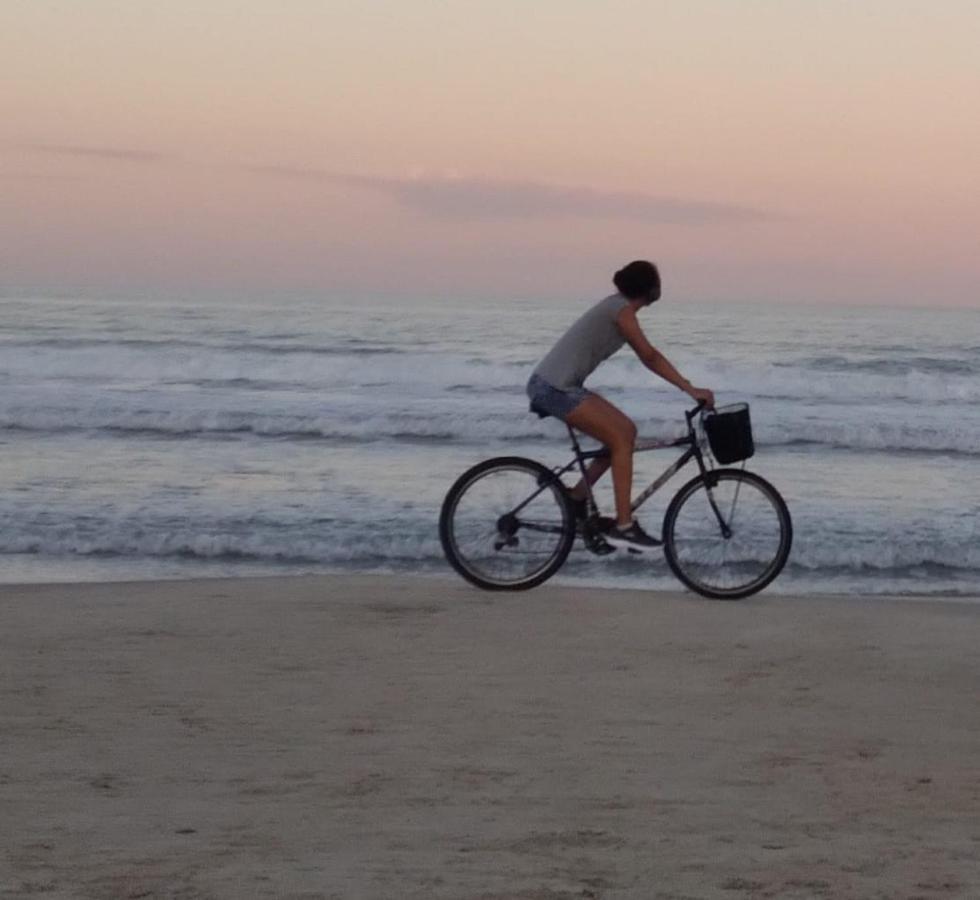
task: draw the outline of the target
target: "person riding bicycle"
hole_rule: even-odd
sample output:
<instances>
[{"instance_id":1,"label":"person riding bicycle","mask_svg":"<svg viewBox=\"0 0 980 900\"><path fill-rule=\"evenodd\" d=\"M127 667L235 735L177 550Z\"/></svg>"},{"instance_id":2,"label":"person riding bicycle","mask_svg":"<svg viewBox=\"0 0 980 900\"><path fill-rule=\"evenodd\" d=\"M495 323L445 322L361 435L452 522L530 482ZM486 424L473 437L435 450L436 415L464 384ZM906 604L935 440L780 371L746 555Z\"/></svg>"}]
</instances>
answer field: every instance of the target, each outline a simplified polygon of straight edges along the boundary
<instances>
[{"instance_id":1,"label":"person riding bicycle","mask_svg":"<svg viewBox=\"0 0 980 900\"><path fill-rule=\"evenodd\" d=\"M595 483L611 465L617 520L603 535L609 544L641 550L659 546L660 542L646 533L633 517L631 509L633 454L637 430L633 421L614 405L598 394L584 387L584 381L604 361L628 342L642 363L651 371L710 408L714 406L713 391L692 386L663 355L649 343L637 320L637 312L661 298L661 282L657 267L648 260L632 261L614 274L613 282L618 291L598 302L577 319L534 369L526 386L532 410L544 415L551 415L598 440L609 449L609 456L593 459L581 481L570 491L580 516L585 515L587 486Z\"/></svg>"}]
</instances>

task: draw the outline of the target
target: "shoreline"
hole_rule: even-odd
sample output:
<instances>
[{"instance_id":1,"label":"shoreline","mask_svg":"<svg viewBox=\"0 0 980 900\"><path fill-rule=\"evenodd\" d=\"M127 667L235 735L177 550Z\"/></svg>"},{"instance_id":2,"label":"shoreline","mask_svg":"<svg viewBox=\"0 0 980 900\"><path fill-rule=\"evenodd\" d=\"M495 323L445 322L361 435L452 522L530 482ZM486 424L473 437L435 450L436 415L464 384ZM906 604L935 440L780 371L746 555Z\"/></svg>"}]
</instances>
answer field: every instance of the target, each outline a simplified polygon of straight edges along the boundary
<instances>
[{"instance_id":1,"label":"shoreline","mask_svg":"<svg viewBox=\"0 0 980 900\"><path fill-rule=\"evenodd\" d=\"M0 897L260 897L458 900L544 900L711 897L974 897L980 895L980 732L975 726L976 685L980 680L980 605L905 598L898 603L857 603L846 597L766 596L725 603L679 594L548 585L520 594L480 592L457 579L345 575L30 585L0 591Z\"/></svg>"},{"instance_id":2,"label":"shoreline","mask_svg":"<svg viewBox=\"0 0 980 900\"><path fill-rule=\"evenodd\" d=\"M160 584L202 584L223 581L229 582L278 580L287 581L325 578L382 579L431 582L464 587L480 596L493 597L531 595L543 588L576 591L604 591L651 594L657 596L684 596L711 603L743 603L747 600L720 601L703 598L674 581L672 586L644 586L634 583L617 584L614 578L590 580L568 578L559 573L543 585L526 592L485 592L471 586L453 572L343 569L337 568L310 572L156 576L137 578L30 581L0 581L0 594L7 590L46 587L71 588L77 586L134 586ZM775 602L846 601L871 602L980 603L980 588L971 593L920 593L873 593L850 590L805 592L782 591L777 582L748 600L769 600Z\"/></svg>"}]
</instances>

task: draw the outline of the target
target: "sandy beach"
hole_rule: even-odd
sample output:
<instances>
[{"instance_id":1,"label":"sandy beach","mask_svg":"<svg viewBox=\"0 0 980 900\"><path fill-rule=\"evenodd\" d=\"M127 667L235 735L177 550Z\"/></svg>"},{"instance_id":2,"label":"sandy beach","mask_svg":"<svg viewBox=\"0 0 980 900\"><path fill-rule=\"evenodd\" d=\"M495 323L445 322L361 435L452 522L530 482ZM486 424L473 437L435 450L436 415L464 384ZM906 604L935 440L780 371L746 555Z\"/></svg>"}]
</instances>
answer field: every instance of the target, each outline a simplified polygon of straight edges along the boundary
<instances>
[{"instance_id":1,"label":"sandy beach","mask_svg":"<svg viewBox=\"0 0 980 900\"><path fill-rule=\"evenodd\" d=\"M115 898L605 898L921 898L980 897L980 603L762 596L728 605L681 595L548 586L526 594L483 594L451 579L328 576L322 577L3 587L0 610L0 897Z\"/></svg>"}]
</instances>

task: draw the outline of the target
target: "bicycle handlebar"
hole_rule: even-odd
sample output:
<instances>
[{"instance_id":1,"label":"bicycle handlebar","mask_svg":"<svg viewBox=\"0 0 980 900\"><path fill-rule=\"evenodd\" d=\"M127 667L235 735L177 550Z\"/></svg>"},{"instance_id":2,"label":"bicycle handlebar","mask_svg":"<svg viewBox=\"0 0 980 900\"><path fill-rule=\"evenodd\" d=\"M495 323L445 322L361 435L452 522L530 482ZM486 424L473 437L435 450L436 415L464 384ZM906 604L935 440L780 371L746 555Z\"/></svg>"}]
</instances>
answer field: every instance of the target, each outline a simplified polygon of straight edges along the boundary
<instances>
[{"instance_id":1,"label":"bicycle handlebar","mask_svg":"<svg viewBox=\"0 0 980 900\"><path fill-rule=\"evenodd\" d=\"M689 411L685 412L685 416L689 424L693 418L706 407L706 402L702 400L698 402L697 406Z\"/></svg>"}]
</instances>

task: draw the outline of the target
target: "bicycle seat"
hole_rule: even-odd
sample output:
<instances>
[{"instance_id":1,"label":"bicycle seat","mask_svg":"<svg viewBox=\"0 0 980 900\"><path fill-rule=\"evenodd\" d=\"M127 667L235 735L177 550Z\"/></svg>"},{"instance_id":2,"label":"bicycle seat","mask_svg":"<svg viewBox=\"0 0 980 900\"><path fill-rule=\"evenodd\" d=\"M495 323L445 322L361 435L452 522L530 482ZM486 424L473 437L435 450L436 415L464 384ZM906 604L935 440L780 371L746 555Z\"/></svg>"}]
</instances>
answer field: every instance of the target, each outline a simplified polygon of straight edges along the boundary
<instances>
[{"instance_id":1,"label":"bicycle seat","mask_svg":"<svg viewBox=\"0 0 980 900\"><path fill-rule=\"evenodd\" d=\"M530 412L537 414L539 418L545 418L550 417L551 414L545 411L540 407L532 402L529 407Z\"/></svg>"}]
</instances>

